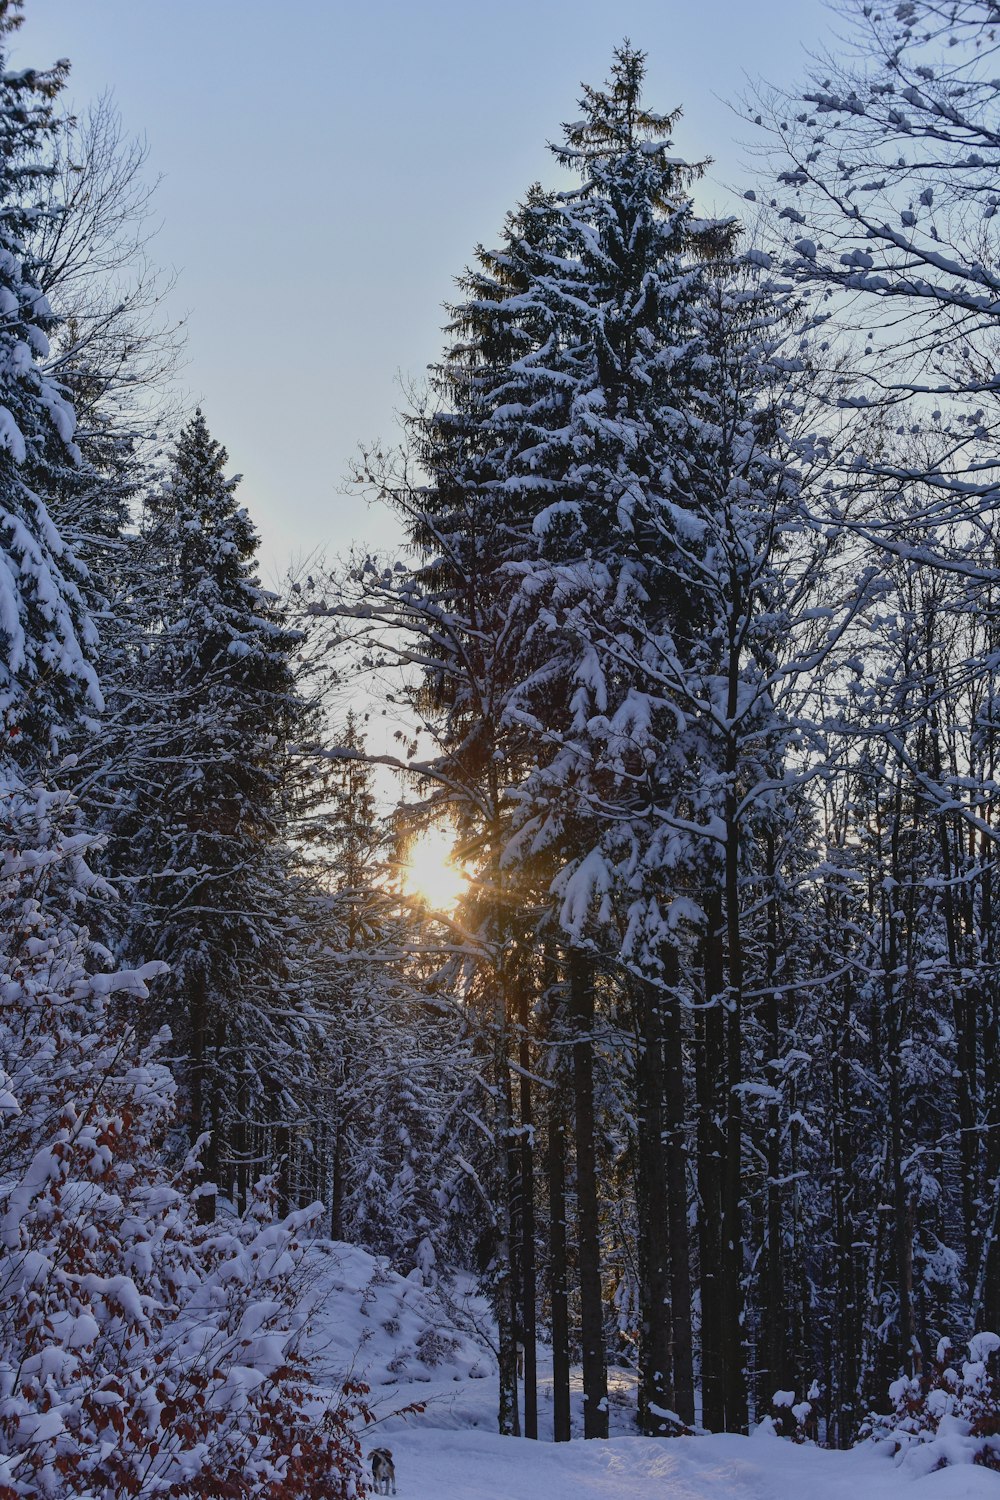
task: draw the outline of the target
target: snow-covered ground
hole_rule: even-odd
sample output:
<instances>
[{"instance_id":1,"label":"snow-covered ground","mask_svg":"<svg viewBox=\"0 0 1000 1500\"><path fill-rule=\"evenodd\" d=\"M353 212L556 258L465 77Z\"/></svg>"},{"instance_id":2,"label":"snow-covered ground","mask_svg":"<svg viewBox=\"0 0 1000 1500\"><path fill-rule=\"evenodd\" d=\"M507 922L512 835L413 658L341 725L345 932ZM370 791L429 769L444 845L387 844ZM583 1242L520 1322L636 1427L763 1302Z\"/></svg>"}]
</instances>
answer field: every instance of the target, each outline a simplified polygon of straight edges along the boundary
<instances>
[{"instance_id":1,"label":"snow-covered ground","mask_svg":"<svg viewBox=\"0 0 1000 1500\"><path fill-rule=\"evenodd\" d=\"M618 1437L605 1442L529 1443L482 1430L441 1432L416 1423L391 1437L401 1500L571 1500L904 1500L999 1500L1000 1475L969 1466L948 1468L916 1480L896 1469L888 1457L864 1449L845 1454L796 1445L774 1437L719 1436L669 1439Z\"/></svg>"},{"instance_id":2,"label":"snow-covered ground","mask_svg":"<svg viewBox=\"0 0 1000 1500\"><path fill-rule=\"evenodd\" d=\"M968 1466L954 1467L916 1478L870 1444L845 1454L794 1444L761 1430L749 1438L727 1435L662 1440L632 1436L632 1385L624 1375L611 1380L611 1440L562 1444L501 1438L496 1431L497 1382L488 1317L481 1301L468 1290L448 1306L414 1281L404 1280L355 1247L315 1245L311 1253L314 1278L311 1348L331 1386L349 1370L370 1385L377 1421L362 1437L364 1452L385 1445L394 1452L399 1500L1000 1500L1000 1474ZM551 1391L547 1371L540 1372L540 1428L551 1439ZM400 1408L425 1402L424 1412L399 1415ZM575 1395L574 1429L579 1428L579 1392Z\"/></svg>"}]
</instances>

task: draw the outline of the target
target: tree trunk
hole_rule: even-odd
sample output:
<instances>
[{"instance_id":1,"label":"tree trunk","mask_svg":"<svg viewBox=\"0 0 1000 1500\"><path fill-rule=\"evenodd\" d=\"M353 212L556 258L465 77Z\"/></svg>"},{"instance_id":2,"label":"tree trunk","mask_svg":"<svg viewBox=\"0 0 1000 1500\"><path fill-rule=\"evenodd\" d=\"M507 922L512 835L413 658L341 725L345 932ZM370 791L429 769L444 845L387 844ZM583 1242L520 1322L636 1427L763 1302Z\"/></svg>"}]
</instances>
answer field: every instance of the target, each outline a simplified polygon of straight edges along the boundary
<instances>
[{"instance_id":1,"label":"tree trunk","mask_svg":"<svg viewBox=\"0 0 1000 1500\"><path fill-rule=\"evenodd\" d=\"M766 959L766 994L762 1008L768 1057L768 1082L773 1092L767 1107L764 1153L767 1173L765 1203L763 1288L760 1302L757 1371L757 1411L762 1412L768 1409L775 1391L788 1388L787 1353L787 1303L785 1286L782 1189L782 1114L780 1097L783 1091L782 1040L777 992L778 968L777 874L773 836L768 834L767 850L770 897L768 905Z\"/></svg>"},{"instance_id":2,"label":"tree trunk","mask_svg":"<svg viewBox=\"0 0 1000 1500\"><path fill-rule=\"evenodd\" d=\"M190 1110L189 1135L193 1146L206 1128L206 1111L205 1102L208 1091L206 1086L208 1010L207 999L207 989L203 976L196 972L191 983L189 1006L189 1019L191 1046L189 1085Z\"/></svg>"},{"instance_id":3,"label":"tree trunk","mask_svg":"<svg viewBox=\"0 0 1000 1500\"><path fill-rule=\"evenodd\" d=\"M901 790L897 787L894 798L890 843L891 890L886 889L883 899L882 955L884 1004L887 1041L890 1167L898 1309L899 1355L907 1374L913 1375L919 1363L913 1309L913 1219L904 1172L904 1109L902 1083L905 994L896 977L900 961L900 914L896 905L896 894L903 888L906 874L901 861L901 840L903 811Z\"/></svg>"},{"instance_id":4,"label":"tree trunk","mask_svg":"<svg viewBox=\"0 0 1000 1500\"><path fill-rule=\"evenodd\" d=\"M520 1157L519 1168L521 1247L521 1341L524 1349L523 1372L524 1436L529 1439L538 1439L537 1399L536 1267L535 1232L534 1133L530 1077L532 1060L529 1037L529 989L523 971L518 988L520 1129Z\"/></svg>"},{"instance_id":5,"label":"tree trunk","mask_svg":"<svg viewBox=\"0 0 1000 1500\"><path fill-rule=\"evenodd\" d=\"M723 1380L723 1331L720 1278L722 1251L722 1166L725 1141L719 1122L719 1095L724 1075L724 1029L722 1007L724 984L721 899L717 891L710 891L705 903L706 917L703 956L704 990L699 1019L696 1080L698 1105L699 1276L701 1313L701 1351L702 1425L710 1431L723 1430L725 1419Z\"/></svg>"},{"instance_id":6,"label":"tree trunk","mask_svg":"<svg viewBox=\"0 0 1000 1500\"><path fill-rule=\"evenodd\" d=\"M833 1331L833 1383L829 1415L830 1437L838 1448L851 1447L858 1417L857 1405L859 1373L860 1311L857 1259L851 1202L857 1192L854 1143L851 1132L852 1082L851 1078L852 990L844 981L838 1029L838 1043L833 1062L832 1091L832 1188L836 1295Z\"/></svg>"},{"instance_id":7,"label":"tree trunk","mask_svg":"<svg viewBox=\"0 0 1000 1500\"><path fill-rule=\"evenodd\" d=\"M633 982L636 1029L637 1173L639 1296L640 1307L638 1417L639 1430L650 1436L669 1435L673 1427L663 1413L675 1409L672 1373L670 1286L670 1248L668 1238L668 1210L664 1146L665 1142L662 991L638 979Z\"/></svg>"},{"instance_id":8,"label":"tree trunk","mask_svg":"<svg viewBox=\"0 0 1000 1500\"><path fill-rule=\"evenodd\" d=\"M506 1299L510 1307L510 1321L505 1333L511 1347L506 1357L501 1346L501 1368L505 1370L509 1385L507 1395L510 1413L510 1435L521 1437L521 1424L518 1397L518 1345L521 1340L521 1317L519 1302L521 1288L520 1245L520 1181L518 1139L514 1130L510 1070L505 1054L500 1092L503 1098L503 1111L505 1122L506 1214L507 1234L502 1276L507 1288Z\"/></svg>"},{"instance_id":9,"label":"tree trunk","mask_svg":"<svg viewBox=\"0 0 1000 1500\"><path fill-rule=\"evenodd\" d=\"M575 1033L573 1052L579 1274L580 1284L585 1438L606 1438L608 1434L607 1384L600 1254L600 1226L596 1158L593 1048L594 988L591 958L580 949L570 951L570 1001Z\"/></svg>"},{"instance_id":10,"label":"tree trunk","mask_svg":"<svg viewBox=\"0 0 1000 1500\"><path fill-rule=\"evenodd\" d=\"M561 1088L557 1077L548 1116L548 1161L550 1288L553 1377L553 1436L555 1442L569 1441L571 1436L570 1419L570 1367L566 1203L566 1126Z\"/></svg>"},{"instance_id":11,"label":"tree trunk","mask_svg":"<svg viewBox=\"0 0 1000 1500\"><path fill-rule=\"evenodd\" d=\"M900 1357L907 1374L916 1374L919 1363L913 1308L913 1213L903 1169L902 1103L900 1041L894 1036L889 1061L890 1143L896 1271L897 1284Z\"/></svg>"},{"instance_id":12,"label":"tree trunk","mask_svg":"<svg viewBox=\"0 0 1000 1500\"><path fill-rule=\"evenodd\" d=\"M345 1207L345 1171L344 1166L346 1123L339 1111L334 1122L331 1170L331 1237L335 1240L343 1240L345 1231L344 1211Z\"/></svg>"},{"instance_id":13,"label":"tree trunk","mask_svg":"<svg viewBox=\"0 0 1000 1500\"><path fill-rule=\"evenodd\" d=\"M742 1082L742 1025L743 965L739 886L739 826L737 814L735 750L733 746L727 767L725 877L729 984L726 990L726 1110L722 1264L723 1370L726 1431L744 1432L747 1428L746 1350L743 1323L743 1298L742 1151L743 1137ZM736 692L730 691L730 716L736 715Z\"/></svg>"},{"instance_id":14,"label":"tree trunk","mask_svg":"<svg viewBox=\"0 0 1000 1500\"><path fill-rule=\"evenodd\" d=\"M200 1154L200 1174L202 1183L197 1200L197 1215L200 1223L214 1223L217 1207L218 1144L211 1127L211 1089L208 1077L208 1044L209 1022L208 988L204 976L198 971L192 982L190 1005L190 1019L192 1048L190 1086L190 1134L193 1145L204 1132L209 1134Z\"/></svg>"},{"instance_id":15,"label":"tree trunk","mask_svg":"<svg viewBox=\"0 0 1000 1500\"><path fill-rule=\"evenodd\" d=\"M986 1211L972 1311L974 1328L978 1331L1000 1329L1000 1171L1000 1002L1000 990L996 980L998 950L993 897L996 866L992 842L984 831L981 843L981 858L983 866L981 921L985 935L985 957L988 974L982 999L982 1017L979 1028L983 1055L985 1137L983 1167L983 1198ZM996 774L991 758L990 773Z\"/></svg>"},{"instance_id":16,"label":"tree trunk","mask_svg":"<svg viewBox=\"0 0 1000 1500\"><path fill-rule=\"evenodd\" d=\"M691 1250L688 1211L686 1123L683 1046L680 1003L676 991L664 997L663 1016L664 1034L665 1142L670 1257L674 1407L683 1422L691 1426L695 1419L693 1361ZM676 950L670 949L666 955L665 980L675 987L678 979L678 960Z\"/></svg>"}]
</instances>

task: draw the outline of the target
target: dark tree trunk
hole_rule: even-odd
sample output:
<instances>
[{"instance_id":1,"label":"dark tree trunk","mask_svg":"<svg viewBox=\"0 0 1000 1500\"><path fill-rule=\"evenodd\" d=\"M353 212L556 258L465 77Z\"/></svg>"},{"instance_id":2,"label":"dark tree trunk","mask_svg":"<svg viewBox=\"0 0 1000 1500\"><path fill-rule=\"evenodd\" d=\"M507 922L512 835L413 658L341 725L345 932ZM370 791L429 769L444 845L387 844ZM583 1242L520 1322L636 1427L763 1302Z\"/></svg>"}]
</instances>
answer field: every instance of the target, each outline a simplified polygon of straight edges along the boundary
<instances>
[{"instance_id":1,"label":"dark tree trunk","mask_svg":"<svg viewBox=\"0 0 1000 1500\"><path fill-rule=\"evenodd\" d=\"M534 1133L530 1077L532 1063L529 1035L529 991L525 975L521 973L518 993L520 1125L520 1154L519 1169L521 1248L521 1337L524 1351L523 1368L524 1432L525 1438L538 1439L537 1399L536 1285L534 1147Z\"/></svg>"},{"instance_id":2,"label":"dark tree trunk","mask_svg":"<svg viewBox=\"0 0 1000 1500\"><path fill-rule=\"evenodd\" d=\"M897 1284L900 1357L907 1373L913 1375L920 1366L913 1309L913 1212L903 1168L903 1137L900 1038L893 1036L889 1061L889 1077L890 1143L895 1251L895 1265Z\"/></svg>"},{"instance_id":3,"label":"dark tree trunk","mask_svg":"<svg viewBox=\"0 0 1000 1500\"><path fill-rule=\"evenodd\" d=\"M579 949L570 950L570 1002L574 1026L573 1065L574 1078L577 1205L585 1438L606 1438L608 1434L607 1378L604 1336L604 1313L601 1276L599 1198L597 1182L593 1028L594 1024L594 985L591 958Z\"/></svg>"},{"instance_id":4,"label":"dark tree trunk","mask_svg":"<svg viewBox=\"0 0 1000 1500\"><path fill-rule=\"evenodd\" d=\"M851 1075L852 991L845 982L841 1001L837 1051L833 1060L832 1119L832 1190L834 1229L834 1273L836 1290L833 1332L833 1385L829 1418L832 1442L842 1449L852 1445L859 1413L857 1407L861 1329L857 1258L851 1202L856 1193L854 1146L851 1131L852 1080Z\"/></svg>"},{"instance_id":5,"label":"dark tree trunk","mask_svg":"<svg viewBox=\"0 0 1000 1500\"><path fill-rule=\"evenodd\" d=\"M724 1430L725 1404L723 1384L723 1330L720 1276L722 1253L722 1174L725 1138L720 1127L720 1095L725 1074L725 1042L722 1006L724 986L721 897L715 890L707 896L703 958L704 992L699 1018L696 1077L698 1112L699 1277L701 1312L701 1350L702 1425L711 1431Z\"/></svg>"},{"instance_id":6,"label":"dark tree trunk","mask_svg":"<svg viewBox=\"0 0 1000 1500\"><path fill-rule=\"evenodd\" d=\"M987 1126L983 1174L986 1211L982 1247L973 1306L975 1325L978 1330L996 1330L1000 1325L1000 1041L1000 990L995 979L991 979L984 1005L986 1019L982 1027L986 1102L985 1117Z\"/></svg>"},{"instance_id":7,"label":"dark tree trunk","mask_svg":"<svg viewBox=\"0 0 1000 1500\"><path fill-rule=\"evenodd\" d=\"M218 1143L213 1127L212 1089L209 1078L209 1011L208 986L203 974L196 973L192 983L190 1001L190 1020L192 1049L190 1083L190 1134L193 1145L205 1131L209 1136L200 1153L200 1171L202 1182L197 1201L197 1213L199 1221L206 1224L214 1221L217 1207Z\"/></svg>"},{"instance_id":8,"label":"dark tree trunk","mask_svg":"<svg viewBox=\"0 0 1000 1500\"><path fill-rule=\"evenodd\" d=\"M663 1008L666 1156L673 1348L674 1407L682 1421L691 1426L695 1419L693 1361L691 1250L688 1209L686 1128L687 1124L684 1078L683 1036L680 1003L676 992L666 994ZM669 985L677 985L677 950L670 950L666 956L665 979Z\"/></svg>"},{"instance_id":9,"label":"dark tree trunk","mask_svg":"<svg viewBox=\"0 0 1000 1500\"><path fill-rule=\"evenodd\" d=\"M994 877L996 869L992 843L984 831L981 844L981 857L984 869L982 884L982 923L985 936L985 956L989 975L982 1001L982 1018L979 1029L982 1040L984 1087L984 1112L986 1125L982 1174L985 1213L978 1271L972 1309L976 1331L1000 1329L1000 989L996 979L998 951L994 907Z\"/></svg>"},{"instance_id":10,"label":"dark tree trunk","mask_svg":"<svg viewBox=\"0 0 1000 1500\"><path fill-rule=\"evenodd\" d=\"M494 1311L497 1321L499 1380L498 1428L501 1435L521 1435L517 1395L517 1362L519 1277L515 1262L517 1242L514 1220L519 1168L517 1144L513 1131L511 1077L511 1024L513 1016L508 920L509 914L500 859L503 837L496 809L500 803L499 779L496 763L490 763L489 790L494 816L490 826L492 913L492 925L497 957L493 983L492 1082L496 1100L495 1137L499 1157L493 1290Z\"/></svg>"},{"instance_id":11,"label":"dark tree trunk","mask_svg":"<svg viewBox=\"0 0 1000 1500\"><path fill-rule=\"evenodd\" d=\"M345 1177L344 1162L346 1129L343 1117L339 1115L334 1122L331 1170L331 1237L336 1240L344 1240L345 1224L344 1214L345 1206Z\"/></svg>"},{"instance_id":12,"label":"dark tree trunk","mask_svg":"<svg viewBox=\"0 0 1000 1500\"><path fill-rule=\"evenodd\" d=\"M276 1211L279 1216L283 1216L291 1211L291 1180L290 1135L286 1123L279 1123L275 1131L275 1150L277 1170L275 1174L276 1194Z\"/></svg>"},{"instance_id":13,"label":"dark tree trunk","mask_svg":"<svg viewBox=\"0 0 1000 1500\"><path fill-rule=\"evenodd\" d=\"M509 1265L503 1262L504 1251L510 1244L505 1235L498 1246L493 1296L494 1314L497 1320L499 1360L499 1397L498 1428L501 1435L519 1436L519 1423L517 1405L517 1380L513 1298Z\"/></svg>"},{"instance_id":14,"label":"dark tree trunk","mask_svg":"<svg viewBox=\"0 0 1000 1500\"><path fill-rule=\"evenodd\" d=\"M639 1299L640 1304L638 1421L641 1432L651 1436L669 1435L673 1426L663 1413L675 1410L672 1371L672 1331L670 1301L670 1255L665 1151L663 1018L663 994L659 988L636 979L633 983L636 1028L637 1180Z\"/></svg>"},{"instance_id":15,"label":"dark tree trunk","mask_svg":"<svg viewBox=\"0 0 1000 1500\"><path fill-rule=\"evenodd\" d=\"M952 1012L956 1043L958 1124L958 1141L960 1165L966 1282L970 1288L975 1284L981 1245L976 1207L977 1189L976 1070L976 1023L977 1019L976 986L959 978L961 968L972 968L962 940L962 924L959 913L960 899L955 887L956 864L962 875L962 826L955 829L954 839L956 858L952 858L952 840L948 819L940 816L936 821L943 886L941 891L950 964L954 977L952 984ZM930 717L929 745L935 777L940 781L943 774L941 736L936 705ZM967 884L963 889L969 907L964 924L967 932L973 932L974 916L971 908L970 889ZM929 675L934 669L931 660L928 664Z\"/></svg>"},{"instance_id":16,"label":"dark tree trunk","mask_svg":"<svg viewBox=\"0 0 1000 1500\"><path fill-rule=\"evenodd\" d=\"M330 1194L331 1234L334 1239L341 1240L345 1237L345 1219L347 1187L346 1154L350 1111L347 1106L348 1084L353 1075L354 1063L349 1043L345 1039L340 1042L340 1051L337 1061L335 1078L331 1079L332 1107L330 1111L332 1142L332 1157L330 1165Z\"/></svg>"},{"instance_id":17,"label":"dark tree trunk","mask_svg":"<svg viewBox=\"0 0 1000 1500\"><path fill-rule=\"evenodd\" d=\"M787 1305L784 1269L782 1178L782 1113L780 1097L783 1091L782 1040L777 992L778 964L777 876L773 836L767 839L768 869L771 887L767 921L766 972L767 990L763 1006L764 1029L769 1060L768 1081L773 1093L767 1107L765 1154L767 1175L765 1201L763 1286L760 1300L757 1372L757 1411L767 1411L776 1390L788 1388L787 1349Z\"/></svg>"},{"instance_id":18,"label":"dark tree trunk","mask_svg":"<svg viewBox=\"0 0 1000 1500\"><path fill-rule=\"evenodd\" d=\"M209 1092L206 1079L207 1057L208 1010L207 989L203 976L196 972L191 983L189 1006L189 1019L191 1046L189 1085L190 1110L189 1133L193 1145L207 1128L206 1099ZM203 1153L202 1161L207 1160Z\"/></svg>"},{"instance_id":19,"label":"dark tree trunk","mask_svg":"<svg viewBox=\"0 0 1000 1500\"><path fill-rule=\"evenodd\" d=\"M748 1423L745 1338L743 1322L743 1259L742 1188L743 1184L742 1029L743 964L739 884L739 827L736 809L735 748L729 757L726 805L727 832L725 858L726 915L729 981L726 992L726 1107L722 1266L723 1370L726 1431L746 1431ZM730 715L735 717L737 701L734 690L730 694Z\"/></svg>"},{"instance_id":20,"label":"dark tree trunk","mask_svg":"<svg viewBox=\"0 0 1000 1500\"><path fill-rule=\"evenodd\" d=\"M245 1076L241 1073L237 1079L236 1095L234 1104L233 1143L233 1159L234 1203L238 1213L245 1212L248 1204L249 1172L247 1162L250 1152L247 1113L247 1092Z\"/></svg>"},{"instance_id":21,"label":"dark tree trunk","mask_svg":"<svg viewBox=\"0 0 1000 1500\"><path fill-rule=\"evenodd\" d=\"M566 1202L566 1124L562 1095L557 1076L548 1119L548 1158L550 1291L553 1373L553 1434L555 1442L570 1441L570 1368Z\"/></svg>"},{"instance_id":22,"label":"dark tree trunk","mask_svg":"<svg viewBox=\"0 0 1000 1500\"><path fill-rule=\"evenodd\" d=\"M514 1129L510 1069L505 1060L501 1090L506 1128L505 1153L507 1209L507 1246L503 1279L507 1287L506 1299L510 1306L509 1340L510 1350L506 1358L501 1347L501 1364L509 1380L510 1422L510 1435L521 1437L521 1424L518 1397L518 1345L521 1341L522 1316L519 1301L521 1285L520 1240L520 1180L519 1143Z\"/></svg>"},{"instance_id":23,"label":"dark tree trunk","mask_svg":"<svg viewBox=\"0 0 1000 1500\"><path fill-rule=\"evenodd\" d=\"M904 888L906 872L902 866L901 847L903 811L901 790L897 788L894 799L890 843L891 888L883 896L882 962L884 976L883 991L887 1045L889 1121L889 1162L893 1208L893 1224L898 1306L899 1355L907 1374L914 1374L919 1360L913 1308L913 1218L904 1171L904 1105L902 1084L905 994L897 978L900 955L900 933L902 912L897 910L895 893Z\"/></svg>"}]
</instances>

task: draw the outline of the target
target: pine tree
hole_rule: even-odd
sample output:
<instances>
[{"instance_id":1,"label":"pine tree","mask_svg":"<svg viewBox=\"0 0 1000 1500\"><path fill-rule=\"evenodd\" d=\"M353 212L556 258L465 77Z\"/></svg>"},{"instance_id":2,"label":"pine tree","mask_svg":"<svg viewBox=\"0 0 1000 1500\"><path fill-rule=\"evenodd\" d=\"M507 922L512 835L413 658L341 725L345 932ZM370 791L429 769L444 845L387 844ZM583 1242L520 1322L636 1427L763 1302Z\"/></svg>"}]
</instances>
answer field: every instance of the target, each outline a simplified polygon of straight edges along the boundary
<instances>
[{"instance_id":1,"label":"pine tree","mask_svg":"<svg viewBox=\"0 0 1000 1500\"><path fill-rule=\"evenodd\" d=\"M667 137L675 122L642 106L643 55L625 44L604 89L589 89L557 155L582 181L564 194L533 190L461 284L466 299L450 310L454 341L435 377L441 410L419 414L413 428L426 486L383 474L382 490L403 508L423 557L413 571L361 569L347 609L374 655L423 669L411 699L436 748L407 764L431 791L427 806L454 808L465 853L478 865L476 895L466 914L484 961L478 989L491 1036L497 1242L513 1274L494 1283L501 1334L501 1421L515 1430L515 1376L502 1357L529 1303L536 1171L517 1138L533 1126L531 1093L519 1081L537 1069L560 1073L549 1122L554 1309L565 1311L565 1180L575 1184L587 1436L606 1431L605 1325L612 1293L623 1311L634 1304L643 1430L664 1435L695 1419L694 1371L700 1363L703 1422L737 1431L747 1424L750 1377L766 1402L812 1339L806 1214L794 1178L808 1145L796 1110L811 967L802 883L816 835L808 798L809 776L832 775L828 741L804 708L866 601L865 585L832 600L823 583L841 533L812 529L802 490L825 482L827 444L802 440L802 366L783 295L768 284L759 253L742 254L737 225L696 219L689 192L696 169L677 161ZM625 1136L632 1175L628 1213L615 1213L602 1172L622 1176L609 1141ZM636 1225L638 1274L624 1272L617 1219Z\"/></svg>"},{"instance_id":2,"label":"pine tree","mask_svg":"<svg viewBox=\"0 0 1000 1500\"><path fill-rule=\"evenodd\" d=\"M20 0L4 0L0 7L0 161L0 302L4 311L0 342L0 602L0 717L5 753L19 750L20 758L46 757L65 735L65 726L83 706L92 714L102 706L93 663L96 634L82 604L83 571L49 518L44 498L52 480L77 468L80 456L74 440L75 416L70 403L44 368L54 321L25 249L48 173L42 159L44 144L58 128L52 102L65 81L66 67L15 72L6 69L6 43L21 21Z\"/></svg>"},{"instance_id":3,"label":"pine tree","mask_svg":"<svg viewBox=\"0 0 1000 1500\"><path fill-rule=\"evenodd\" d=\"M627 44L617 52L606 89L585 89L581 120L567 128L557 157L583 177L579 189L558 196L561 247L532 293L557 330L562 366L542 351L537 364L538 405L552 420L552 434L514 457L510 485L536 486L538 469L547 476L547 494L532 518L538 556L524 573L534 619L546 619L545 652L535 673L523 675L518 707L544 725L544 747L518 793L521 826L514 849L550 847L559 868L553 884L580 994L593 990L583 968L616 969L610 895L635 853L653 790L652 764L662 757L663 720L672 718L656 676L661 655L683 659L708 618L686 554L699 552L701 471L708 470L703 415L711 365L701 312L712 283L705 263L726 253L733 227L695 221L687 190L696 170L677 163L667 137L678 116L657 116L640 103L645 58ZM664 1089L663 955L648 972L653 988L638 986L636 1011L641 1085L639 1115L642 1412L647 1431L667 1430L657 1413L675 1409L693 1419L690 1312L682 1163L667 1160L661 1101ZM578 1125L590 1120L587 1046L576 1049ZM604 1392L595 1334L589 1408L601 1409ZM589 1321L599 1327L599 1272L590 1267ZM661 1226L672 1202L673 1277ZM595 1022L576 1006L584 1043ZM593 1153L583 1136L576 1143L586 1163Z\"/></svg>"},{"instance_id":4,"label":"pine tree","mask_svg":"<svg viewBox=\"0 0 1000 1500\"><path fill-rule=\"evenodd\" d=\"M114 818L111 867L135 893L125 951L151 953L170 962L168 1015L175 1034L189 1135L211 1132L205 1168L213 1180L249 1152L250 1120L273 1122L269 1151L283 1155L295 1109L294 1040L308 1033L308 1022L275 1021L288 982L287 836L301 788L292 760L292 739L305 725L305 709L295 687L294 658L300 642L254 574L257 534L235 495L238 480L225 476L226 452L210 435L200 410L182 430L174 450L169 481L149 502L145 543L155 561L156 611L149 620L144 660L139 661L122 718L133 745L125 763L129 780Z\"/></svg>"}]
</instances>

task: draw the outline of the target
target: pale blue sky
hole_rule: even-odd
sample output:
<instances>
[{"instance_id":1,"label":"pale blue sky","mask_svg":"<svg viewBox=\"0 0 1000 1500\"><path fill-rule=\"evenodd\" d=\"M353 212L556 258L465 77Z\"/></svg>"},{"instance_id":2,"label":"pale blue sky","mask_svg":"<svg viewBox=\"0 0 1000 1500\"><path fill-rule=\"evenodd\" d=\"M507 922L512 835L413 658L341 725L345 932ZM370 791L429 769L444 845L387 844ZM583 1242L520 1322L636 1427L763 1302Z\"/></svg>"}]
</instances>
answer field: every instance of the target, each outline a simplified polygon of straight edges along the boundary
<instances>
[{"instance_id":1,"label":"pale blue sky","mask_svg":"<svg viewBox=\"0 0 1000 1500\"><path fill-rule=\"evenodd\" d=\"M27 0L27 21L14 47L14 65L44 65L63 55L73 63L69 96L79 105L110 87L130 132L149 138L151 172L160 173L158 257L179 272L171 309L189 315L187 386L245 478L243 496L262 529L269 576L293 554L344 550L353 539L391 540L387 520L337 492L359 440L392 435L401 377L419 377L440 350L441 305L478 240L493 243L505 213L536 178L554 180L544 142L558 137L560 121L575 118L579 81L602 82L615 44L626 35L648 52L649 104L663 111L684 104L677 151L717 159L700 196L704 208L731 207L724 184L750 185L739 140L744 131L725 103L743 91L746 75L791 83L804 72L805 54L830 36L832 18L819 0L772 0L764 7L733 0L507 0L501 5L464 0L177 0Z\"/></svg>"}]
</instances>

